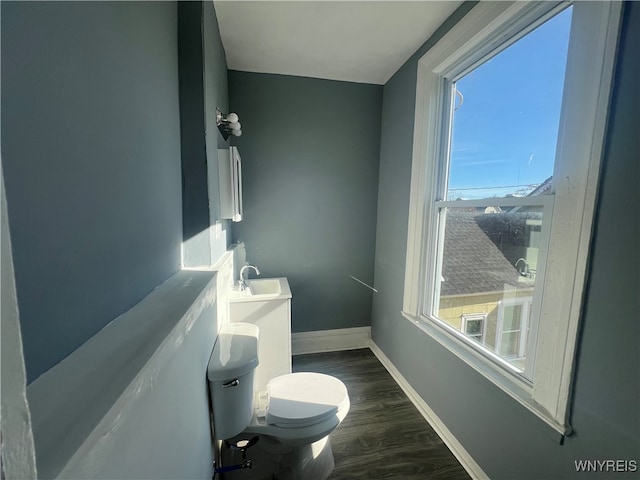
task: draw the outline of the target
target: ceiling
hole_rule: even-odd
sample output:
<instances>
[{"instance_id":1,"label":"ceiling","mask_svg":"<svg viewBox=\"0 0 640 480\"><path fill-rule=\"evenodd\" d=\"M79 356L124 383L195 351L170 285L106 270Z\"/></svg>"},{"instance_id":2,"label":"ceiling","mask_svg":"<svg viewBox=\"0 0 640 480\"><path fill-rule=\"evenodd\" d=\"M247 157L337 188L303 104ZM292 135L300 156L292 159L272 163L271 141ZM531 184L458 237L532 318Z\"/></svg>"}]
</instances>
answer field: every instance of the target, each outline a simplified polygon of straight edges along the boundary
<instances>
[{"instance_id":1,"label":"ceiling","mask_svg":"<svg viewBox=\"0 0 640 480\"><path fill-rule=\"evenodd\" d=\"M384 84L462 2L455 1L257 1L223 0L214 2L228 66L231 70L290 75L375 84Z\"/></svg>"}]
</instances>

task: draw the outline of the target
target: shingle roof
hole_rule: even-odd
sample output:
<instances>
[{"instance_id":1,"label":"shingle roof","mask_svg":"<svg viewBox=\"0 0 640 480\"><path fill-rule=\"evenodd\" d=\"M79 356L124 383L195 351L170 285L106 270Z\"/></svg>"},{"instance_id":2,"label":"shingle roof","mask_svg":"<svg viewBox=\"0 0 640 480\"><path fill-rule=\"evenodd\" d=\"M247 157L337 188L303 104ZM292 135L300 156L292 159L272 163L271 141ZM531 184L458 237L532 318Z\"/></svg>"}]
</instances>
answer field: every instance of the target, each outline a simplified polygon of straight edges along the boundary
<instances>
[{"instance_id":1,"label":"shingle roof","mask_svg":"<svg viewBox=\"0 0 640 480\"><path fill-rule=\"evenodd\" d=\"M459 295L501 291L507 286L532 287L534 282L520 275L514 265L505 255L515 245L522 244L523 218L526 214L479 214L475 212L456 212L450 211L447 215L446 232L442 275L444 280L441 284L441 295Z\"/></svg>"},{"instance_id":2,"label":"shingle roof","mask_svg":"<svg viewBox=\"0 0 640 480\"><path fill-rule=\"evenodd\" d=\"M553 176L550 176L543 182L537 187L528 194L526 195L530 197L533 196L537 196L545 194L551 191L553 184Z\"/></svg>"}]
</instances>

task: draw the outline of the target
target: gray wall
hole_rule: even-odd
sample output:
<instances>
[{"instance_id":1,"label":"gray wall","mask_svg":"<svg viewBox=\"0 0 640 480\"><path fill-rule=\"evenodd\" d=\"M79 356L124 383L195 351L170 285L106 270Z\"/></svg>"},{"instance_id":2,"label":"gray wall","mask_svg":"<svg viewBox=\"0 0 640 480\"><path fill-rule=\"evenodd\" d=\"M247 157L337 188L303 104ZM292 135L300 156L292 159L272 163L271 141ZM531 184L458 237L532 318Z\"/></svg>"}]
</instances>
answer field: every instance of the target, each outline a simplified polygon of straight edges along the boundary
<instances>
[{"instance_id":1,"label":"gray wall","mask_svg":"<svg viewBox=\"0 0 640 480\"><path fill-rule=\"evenodd\" d=\"M216 106L226 113L228 108L228 95L226 57L222 44L213 2L179 2L178 6L181 140L183 195L183 205L184 265L189 266L207 265L215 262L227 249L230 238L230 221L222 220L223 234L217 237L209 228L217 222L219 212L218 148L228 148L228 142L224 140L216 125Z\"/></svg>"},{"instance_id":2,"label":"gray wall","mask_svg":"<svg viewBox=\"0 0 640 480\"><path fill-rule=\"evenodd\" d=\"M115 426L95 447L91 454L81 457L73 468L66 471L71 474L66 478L92 478L109 480L146 479L211 479L214 461L213 444L209 422L209 398L206 379L206 370L214 341L217 335L217 328L215 308L210 307L201 313L187 334L180 340L180 344L169 361L158 370L152 387L146 386L137 395L133 395Z\"/></svg>"},{"instance_id":3,"label":"gray wall","mask_svg":"<svg viewBox=\"0 0 640 480\"><path fill-rule=\"evenodd\" d=\"M294 332L356 327L369 325L371 312L371 291L351 279L350 274L372 285L375 241L376 205L380 130L381 86L286 76L229 71L230 108L239 114L244 136L236 140L243 163L244 217L242 222L234 226L234 240L246 242L247 260L258 266L265 277L284 276L289 278L293 296L292 328Z\"/></svg>"},{"instance_id":4,"label":"gray wall","mask_svg":"<svg viewBox=\"0 0 640 480\"><path fill-rule=\"evenodd\" d=\"M209 420L209 400L208 387L205 381L208 362L217 333L216 313L214 307L210 307L201 313L186 335L175 343L180 343L171 359L158 371L152 387L143 388L139 394L132 397L121 417L103 441L97 443L95 453L80 459L76 472L80 475L69 475L70 478L95 478L108 480L119 479L198 479L207 480L212 478L214 461L213 442Z\"/></svg>"},{"instance_id":5,"label":"gray wall","mask_svg":"<svg viewBox=\"0 0 640 480\"><path fill-rule=\"evenodd\" d=\"M180 148L176 3L167 2L15 2L2 2L2 155L28 381L37 378L180 268L181 218Z\"/></svg>"},{"instance_id":6,"label":"gray wall","mask_svg":"<svg viewBox=\"0 0 640 480\"><path fill-rule=\"evenodd\" d=\"M4 177L0 168L0 281L0 332L0 374L2 394L0 398L0 411L4 413L0 418L1 445L0 458L0 478L37 478L34 443L29 405L26 394L26 374L20 325L11 246L8 224L4 181Z\"/></svg>"},{"instance_id":7,"label":"gray wall","mask_svg":"<svg viewBox=\"0 0 640 480\"><path fill-rule=\"evenodd\" d=\"M229 140L224 140L216 125L216 107L220 107L224 113L228 113L228 76L226 56L221 40L216 13L212 1L205 1L203 14L204 48L204 65L206 136L207 156L207 173L210 211L209 216L210 225L214 225L217 220L221 222L222 233L217 239L214 232L211 236L211 263L215 263L226 251L231 241L232 224L230 220L218 220L220 213L219 180L218 169L218 149L229 149Z\"/></svg>"},{"instance_id":8,"label":"gray wall","mask_svg":"<svg viewBox=\"0 0 640 480\"><path fill-rule=\"evenodd\" d=\"M182 270L169 279L122 316L116 319L62 361L30 384L27 390L34 435L39 478L86 479L92 478L115 479L178 479L211 478L213 460L206 373L209 357L218 331L215 272Z\"/></svg>"},{"instance_id":9,"label":"gray wall","mask_svg":"<svg viewBox=\"0 0 640 480\"><path fill-rule=\"evenodd\" d=\"M604 164L582 329L579 345L572 423L576 433L559 446L535 417L429 337L421 333L399 314L402 306L417 65L418 58L471 7L466 4L397 72L384 88L375 277L379 294L374 295L372 329L374 340L491 478L576 478L574 459L639 459L639 361L638 326L639 296L638 267L639 233L638 126L640 122L637 89L640 68L637 47L640 43L640 4L629 2L627 6ZM625 474L616 474L616 478L625 478Z\"/></svg>"},{"instance_id":10,"label":"gray wall","mask_svg":"<svg viewBox=\"0 0 640 480\"><path fill-rule=\"evenodd\" d=\"M202 32L203 12L203 3L197 2L183 2L178 4L178 35L181 145L183 197L182 204L183 235L185 240L193 237L209 227L209 212L207 182L207 151L205 139L205 95L203 78L204 64L203 58L204 44ZM190 252L186 252L187 259Z\"/></svg>"}]
</instances>

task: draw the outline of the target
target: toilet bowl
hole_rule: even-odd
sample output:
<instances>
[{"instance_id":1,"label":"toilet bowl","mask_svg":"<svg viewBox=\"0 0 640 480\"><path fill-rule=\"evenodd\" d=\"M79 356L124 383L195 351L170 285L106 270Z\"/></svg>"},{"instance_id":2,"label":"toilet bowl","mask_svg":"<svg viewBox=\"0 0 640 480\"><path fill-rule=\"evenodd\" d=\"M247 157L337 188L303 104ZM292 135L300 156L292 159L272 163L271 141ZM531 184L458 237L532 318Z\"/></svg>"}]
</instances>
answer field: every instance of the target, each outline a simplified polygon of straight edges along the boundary
<instances>
[{"instance_id":1,"label":"toilet bowl","mask_svg":"<svg viewBox=\"0 0 640 480\"><path fill-rule=\"evenodd\" d=\"M350 408L350 401L346 387L340 380L325 374L304 372L284 375L272 379L268 384L267 391L259 393L251 421L245 431L275 437L285 444L294 446L313 443L327 436L342 422Z\"/></svg>"},{"instance_id":2,"label":"toilet bowl","mask_svg":"<svg viewBox=\"0 0 640 480\"><path fill-rule=\"evenodd\" d=\"M298 448L307 447L324 439L342 422L351 407L346 385L336 378L318 373L292 373L276 377L270 380L265 391L254 392L254 373L259 364L258 351L259 330L257 325L238 322L223 325L218 335L208 367L208 375L212 406L214 438L219 442L243 433L255 434L272 437L283 444Z\"/></svg>"}]
</instances>

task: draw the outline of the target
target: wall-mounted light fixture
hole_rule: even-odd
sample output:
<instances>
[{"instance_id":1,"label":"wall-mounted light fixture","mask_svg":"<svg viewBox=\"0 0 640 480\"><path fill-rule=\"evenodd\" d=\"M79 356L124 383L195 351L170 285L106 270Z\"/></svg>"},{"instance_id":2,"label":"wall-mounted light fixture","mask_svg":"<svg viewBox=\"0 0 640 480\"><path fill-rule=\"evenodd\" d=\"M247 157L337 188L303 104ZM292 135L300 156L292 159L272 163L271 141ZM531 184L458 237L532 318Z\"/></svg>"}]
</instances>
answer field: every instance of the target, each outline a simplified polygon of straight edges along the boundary
<instances>
[{"instance_id":1,"label":"wall-mounted light fixture","mask_svg":"<svg viewBox=\"0 0 640 480\"><path fill-rule=\"evenodd\" d=\"M223 136L226 141L230 135L238 137L241 136L242 133L238 115L235 113L224 114L217 106L216 111L216 121L218 128L220 132Z\"/></svg>"}]
</instances>

